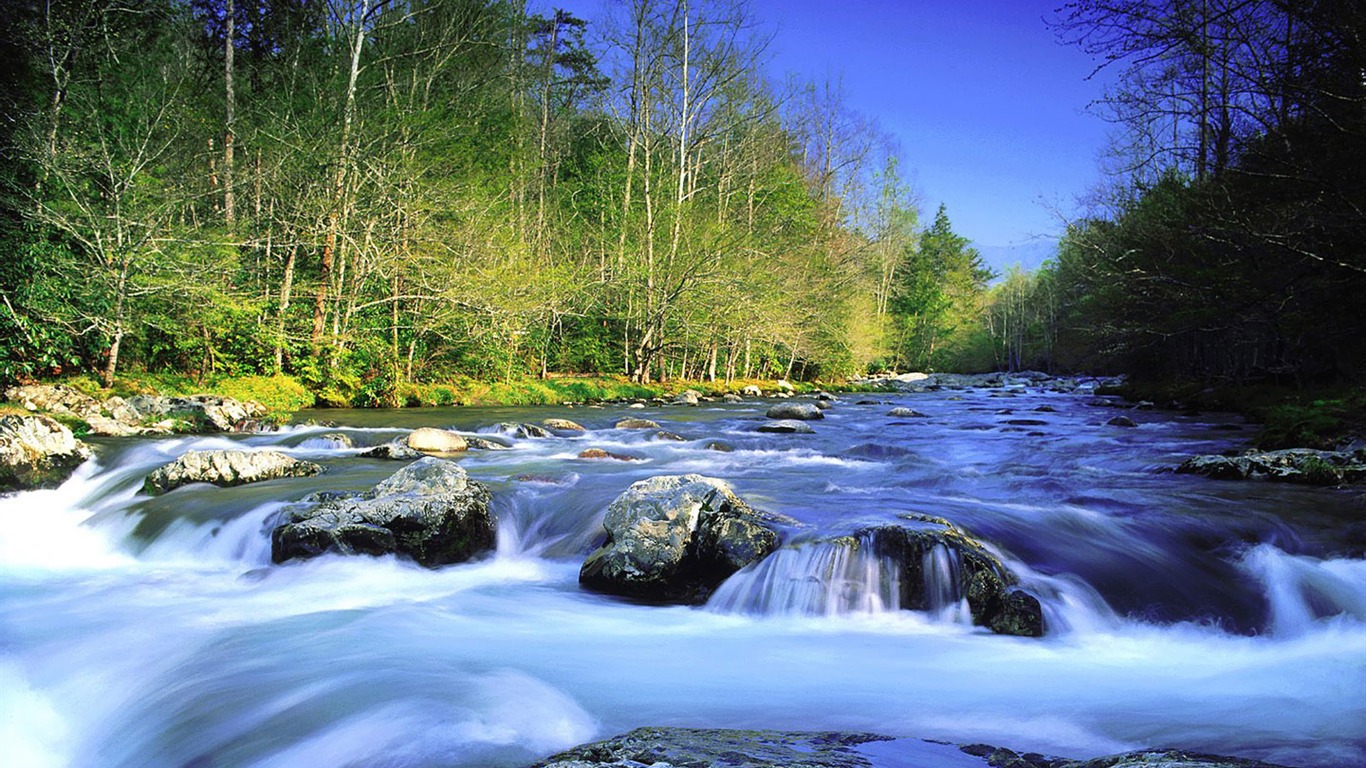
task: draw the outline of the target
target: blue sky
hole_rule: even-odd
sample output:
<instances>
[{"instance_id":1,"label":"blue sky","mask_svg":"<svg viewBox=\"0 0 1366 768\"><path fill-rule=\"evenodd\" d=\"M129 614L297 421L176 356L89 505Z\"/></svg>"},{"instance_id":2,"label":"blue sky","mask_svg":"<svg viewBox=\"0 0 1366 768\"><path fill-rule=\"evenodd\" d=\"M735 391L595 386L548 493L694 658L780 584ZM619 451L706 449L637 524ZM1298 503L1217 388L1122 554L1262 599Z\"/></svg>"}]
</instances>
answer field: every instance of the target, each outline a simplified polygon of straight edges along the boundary
<instances>
[{"instance_id":1,"label":"blue sky","mask_svg":"<svg viewBox=\"0 0 1366 768\"><path fill-rule=\"evenodd\" d=\"M971 239L997 269L1017 260L1031 268L1047 255L1063 225L1059 217L1076 215L1076 201L1100 179L1096 163L1105 144L1107 125L1084 110L1101 92L1100 82L1086 80L1095 64L1076 48L1060 46L1043 21L1062 0L749 0L754 17L772 32L770 75L780 79L789 71L815 81L841 77L850 107L876 121L899 140L904 160L927 220L942 201L957 232ZM595 21L603 0L565 0L555 4Z\"/></svg>"}]
</instances>

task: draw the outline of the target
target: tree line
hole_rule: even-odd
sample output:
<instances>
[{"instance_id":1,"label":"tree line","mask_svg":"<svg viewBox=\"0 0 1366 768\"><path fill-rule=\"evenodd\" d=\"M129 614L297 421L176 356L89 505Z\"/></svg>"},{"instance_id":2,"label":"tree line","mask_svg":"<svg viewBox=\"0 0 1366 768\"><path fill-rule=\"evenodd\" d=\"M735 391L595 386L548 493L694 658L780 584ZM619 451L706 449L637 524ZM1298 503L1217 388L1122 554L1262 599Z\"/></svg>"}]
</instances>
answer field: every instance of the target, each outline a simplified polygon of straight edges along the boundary
<instances>
[{"instance_id":1,"label":"tree line","mask_svg":"<svg viewBox=\"0 0 1366 768\"><path fill-rule=\"evenodd\" d=\"M1095 55L1114 82L1097 107L1116 127L1109 162L1115 183L1095 201L1094 213L1069 225L1054 259L1039 273L1011 275L1000 290L995 322L1008 330L1000 337L1012 363L1072 370L1104 368L1136 372L1149 378L1223 384L1270 382L1300 386L1361 381L1366 368L1366 124L1366 5L1358 0L1078 0L1062 7L1053 23L1062 40Z\"/></svg>"},{"instance_id":2,"label":"tree line","mask_svg":"<svg viewBox=\"0 0 1366 768\"><path fill-rule=\"evenodd\" d=\"M846 107L839 83L779 82L765 75L763 29L738 0L622 0L592 24L559 9L535 10L515 0L52 0L21 5L5 20L3 104L0 290L0 380L95 370L108 385L122 370L176 370L208 375L285 374L368 404L392 404L400 383L464 375L487 379L568 373L624 374L643 382L664 378L834 377L876 368L968 366L986 312L988 272L942 210L922 228L914 195L899 174L898 150L879 128Z\"/></svg>"}]
</instances>

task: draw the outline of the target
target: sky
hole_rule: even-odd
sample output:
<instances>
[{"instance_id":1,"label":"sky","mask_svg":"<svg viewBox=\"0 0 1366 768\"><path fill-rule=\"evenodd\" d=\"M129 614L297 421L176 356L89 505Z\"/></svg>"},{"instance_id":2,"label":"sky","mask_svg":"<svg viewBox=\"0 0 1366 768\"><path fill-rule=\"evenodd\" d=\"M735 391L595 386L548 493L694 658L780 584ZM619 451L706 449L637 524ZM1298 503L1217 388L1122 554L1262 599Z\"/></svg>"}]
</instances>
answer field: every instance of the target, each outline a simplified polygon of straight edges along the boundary
<instances>
[{"instance_id":1,"label":"sky","mask_svg":"<svg viewBox=\"0 0 1366 768\"><path fill-rule=\"evenodd\" d=\"M1031 269L1050 254L1066 218L1076 216L1079 200L1101 179L1097 162L1106 143L1107 123L1085 111L1103 88L1098 80L1087 80L1096 64L1077 48L1059 45L1044 21L1063 0L749 0L752 13L761 26L771 32L769 75L780 80L789 72L816 81L841 79L849 106L877 123L899 141L905 171L914 186L926 223L943 202L955 231L971 240L998 272L1016 261ZM590 20L600 18L600 0L567 0L558 4Z\"/></svg>"}]
</instances>

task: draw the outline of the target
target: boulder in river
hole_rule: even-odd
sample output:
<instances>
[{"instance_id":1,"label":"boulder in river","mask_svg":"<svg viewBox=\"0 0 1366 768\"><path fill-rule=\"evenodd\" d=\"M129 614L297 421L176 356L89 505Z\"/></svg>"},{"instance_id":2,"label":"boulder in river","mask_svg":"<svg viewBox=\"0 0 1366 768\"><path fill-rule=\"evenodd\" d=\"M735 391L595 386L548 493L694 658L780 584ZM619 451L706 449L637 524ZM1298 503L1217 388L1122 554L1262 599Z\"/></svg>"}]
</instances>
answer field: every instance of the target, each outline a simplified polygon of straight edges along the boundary
<instances>
[{"instance_id":1,"label":"boulder in river","mask_svg":"<svg viewBox=\"0 0 1366 768\"><path fill-rule=\"evenodd\" d=\"M1072 760L981 744L959 745L943 741L844 731L815 731L807 732L666 727L643 727L612 738L572 748L534 764L533 768L641 768L645 766L728 766L737 768L873 768L877 766L956 766L960 768L1186 768L1281 768L1260 761L1203 754L1174 749L1137 751L1086 760Z\"/></svg>"},{"instance_id":2,"label":"boulder in river","mask_svg":"<svg viewBox=\"0 0 1366 768\"><path fill-rule=\"evenodd\" d=\"M462 562L493 548L495 541L495 523L489 509L490 493L484 485L471 479L457 463L433 457L425 457L405 466L364 494L329 498L292 512L272 532L272 560L278 564L294 558L309 558L328 553L381 555L397 554L430 568Z\"/></svg>"},{"instance_id":3,"label":"boulder in river","mask_svg":"<svg viewBox=\"0 0 1366 768\"><path fill-rule=\"evenodd\" d=\"M741 391L742 395L754 397L761 397L763 393L759 386L751 384L743 387Z\"/></svg>"},{"instance_id":4,"label":"boulder in river","mask_svg":"<svg viewBox=\"0 0 1366 768\"><path fill-rule=\"evenodd\" d=\"M187 452L174 461L159 468L147 476L142 491L152 495L157 495L191 483L207 483L222 487L230 487L279 478L312 476L322 472L322 467L314 463L293 458L278 451L210 450Z\"/></svg>"},{"instance_id":5,"label":"boulder in river","mask_svg":"<svg viewBox=\"0 0 1366 768\"><path fill-rule=\"evenodd\" d=\"M784 419L762 424L757 428L757 431L766 433L785 434L814 434L815 430L804 421L792 419Z\"/></svg>"},{"instance_id":6,"label":"boulder in river","mask_svg":"<svg viewBox=\"0 0 1366 768\"><path fill-rule=\"evenodd\" d=\"M769 419L784 420L817 420L825 418L822 409L811 403L786 402L773 405L767 410L766 415Z\"/></svg>"},{"instance_id":7,"label":"boulder in river","mask_svg":"<svg viewBox=\"0 0 1366 768\"><path fill-rule=\"evenodd\" d=\"M619 429L635 430L644 429L660 429L660 425L652 420L639 418L627 418L619 420L615 423L614 428Z\"/></svg>"},{"instance_id":8,"label":"boulder in river","mask_svg":"<svg viewBox=\"0 0 1366 768\"><path fill-rule=\"evenodd\" d=\"M456 453L468 450L468 444L465 438L453 432L446 430L428 427L416 428L405 440L407 447L423 453Z\"/></svg>"},{"instance_id":9,"label":"boulder in river","mask_svg":"<svg viewBox=\"0 0 1366 768\"><path fill-rule=\"evenodd\" d=\"M1329 486L1366 480L1366 449L1351 451L1327 451L1299 448L1263 452L1253 451L1237 456L1206 455L1190 458L1177 468L1178 473L1205 475L1217 479L1262 479L1311 485Z\"/></svg>"},{"instance_id":10,"label":"boulder in river","mask_svg":"<svg viewBox=\"0 0 1366 768\"><path fill-rule=\"evenodd\" d=\"M76 438L66 426L47 416L6 416L0 419L0 492L57 486L67 479L76 468L93 454L91 449Z\"/></svg>"},{"instance_id":11,"label":"boulder in river","mask_svg":"<svg viewBox=\"0 0 1366 768\"><path fill-rule=\"evenodd\" d=\"M361 457L368 458L409 461L422 458L425 454L413 449L404 442L391 442L376 446L359 454Z\"/></svg>"},{"instance_id":12,"label":"boulder in river","mask_svg":"<svg viewBox=\"0 0 1366 768\"><path fill-rule=\"evenodd\" d=\"M641 457L625 454L617 453L598 448L590 448L584 450L577 454L577 458L595 460L606 459L622 461L641 461Z\"/></svg>"},{"instance_id":13,"label":"boulder in river","mask_svg":"<svg viewBox=\"0 0 1366 768\"><path fill-rule=\"evenodd\" d=\"M578 432L585 432L586 428L576 422L567 419L557 418L547 418L542 420L541 424L544 428L555 431Z\"/></svg>"},{"instance_id":14,"label":"boulder in river","mask_svg":"<svg viewBox=\"0 0 1366 768\"><path fill-rule=\"evenodd\" d=\"M986 627L999 634L1039 637L1044 633L1042 609L1038 598L1017 588L1018 578L982 543L944 519L925 515L907 515L905 524L876 526L861 530L855 537L879 555L891 559L899 569L901 608L911 610L926 610L932 608L929 595L939 587L948 587L955 599L966 599L974 625ZM947 573L926 573L937 563L947 564ZM952 581L948 585L934 583L946 578ZM935 558L936 550L947 557Z\"/></svg>"},{"instance_id":15,"label":"boulder in river","mask_svg":"<svg viewBox=\"0 0 1366 768\"><path fill-rule=\"evenodd\" d=\"M888 412L888 416L896 418L926 418L927 415L914 409L907 407L895 407Z\"/></svg>"},{"instance_id":16,"label":"boulder in river","mask_svg":"<svg viewBox=\"0 0 1366 768\"><path fill-rule=\"evenodd\" d=\"M671 400L671 404L678 405L688 405L695 406L699 404L702 394L698 391L689 389L678 394Z\"/></svg>"},{"instance_id":17,"label":"boulder in river","mask_svg":"<svg viewBox=\"0 0 1366 768\"><path fill-rule=\"evenodd\" d=\"M580 584L596 591L660 602L702 603L714 588L740 568L762 559L777 547L778 537L764 516L740 499L724 481L695 474L652 477L635 483L609 505L603 523L608 536L604 545L588 556L580 571Z\"/></svg>"},{"instance_id":18,"label":"boulder in river","mask_svg":"<svg viewBox=\"0 0 1366 768\"><path fill-rule=\"evenodd\" d=\"M1119 415L1121 416L1116 416L1106 421L1106 425L1111 426L1129 428L1137 427L1137 423L1127 416Z\"/></svg>"}]
</instances>

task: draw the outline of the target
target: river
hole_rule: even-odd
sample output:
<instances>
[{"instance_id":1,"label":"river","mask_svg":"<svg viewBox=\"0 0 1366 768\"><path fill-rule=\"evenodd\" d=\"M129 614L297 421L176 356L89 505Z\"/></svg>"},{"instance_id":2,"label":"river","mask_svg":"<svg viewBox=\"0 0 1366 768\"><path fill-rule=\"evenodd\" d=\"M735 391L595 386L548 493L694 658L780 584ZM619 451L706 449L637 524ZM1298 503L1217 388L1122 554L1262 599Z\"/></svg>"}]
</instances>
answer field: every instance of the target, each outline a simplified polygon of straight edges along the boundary
<instances>
[{"instance_id":1,"label":"river","mask_svg":"<svg viewBox=\"0 0 1366 768\"><path fill-rule=\"evenodd\" d=\"M630 409L623 406L316 412L337 426L295 426L265 434L110 440L63 487L0 497L0 763L17 768L270 768L290 766L513 766L642 725L860 730L1085 757L1150 746L1172 746L1309 767L1366 765L1366 560L1362 559L1363 500L1358 492L1171 474L1182 458L1236 448L1253 433L1229 415L1127 411L1138 427L1106 426L1115 411L1090 394L1017 388L845 397L806 435L758 434L769 401ZM271 566L269 532L284 508L319 490L365 490L402 465L356 455L422 425L488 434L502 422L538 422L551 415L587 425L587 434L508 440L512 450L469 452L459 463L492 489L500 531L495 555L433 571L391 558L338 556ZM584 592L576 580L584 556L600 540L603 509L633 481L655 475L695 472L723 479L754 506L796 519L783 533L797 545L727 583L707 607L660 607ZM908 513L941 515L991 544L1044 603L1049 632L1042 640L999 636L964 623L961 611L888 611L866 569L845 569L846 584L819 583L821 544L801 543ZM270 447L325 465L324 475L224 489L197 484L152 499L138 492L144 475L189 449ZM611 427L626 415L654 419L683 441ZM636 455L638 462L577 459L589 447ZM888 417L892 406L913 407L926 418Z\"/></svg>"}]
</instances>

